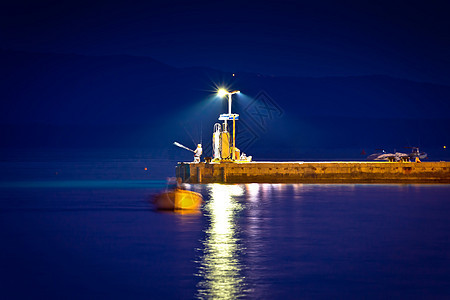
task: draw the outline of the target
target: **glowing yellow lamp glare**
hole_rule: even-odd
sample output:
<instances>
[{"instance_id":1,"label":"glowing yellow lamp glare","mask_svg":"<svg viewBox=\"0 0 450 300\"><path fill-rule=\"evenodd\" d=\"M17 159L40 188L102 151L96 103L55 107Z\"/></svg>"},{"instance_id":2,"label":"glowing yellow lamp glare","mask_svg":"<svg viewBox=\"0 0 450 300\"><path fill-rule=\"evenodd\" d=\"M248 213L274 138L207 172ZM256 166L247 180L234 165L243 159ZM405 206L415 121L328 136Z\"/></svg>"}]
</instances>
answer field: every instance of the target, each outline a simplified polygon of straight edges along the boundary
<instances>
[{"instance_id":1,"label":"glowing yellow lamp glare","mask_svg":"<svg viewBox=\"0 0 450 300\"><path fill-rule=\"evenodd\" d=\"M229 92L224 89L219 89L217 93L219 97L223 97L228 94L228 93Z\"/></svg>"}]
</instances>

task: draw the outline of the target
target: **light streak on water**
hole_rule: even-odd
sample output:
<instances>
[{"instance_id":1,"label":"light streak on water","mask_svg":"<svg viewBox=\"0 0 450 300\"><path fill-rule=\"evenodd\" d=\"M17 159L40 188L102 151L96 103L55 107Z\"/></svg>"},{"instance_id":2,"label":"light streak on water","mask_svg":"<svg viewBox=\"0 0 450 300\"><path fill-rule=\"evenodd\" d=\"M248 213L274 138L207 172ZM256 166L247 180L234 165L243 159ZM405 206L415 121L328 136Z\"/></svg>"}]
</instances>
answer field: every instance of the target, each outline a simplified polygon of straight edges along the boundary
<instances>
[{"instance_id":1,"label":"light streak on water","mask_svg":"<svg viewBox=\"0 0 450 300\"><path fill-rule=\"evenodd\" d=\"M202 299L235 299L243 294L246 285L245 280L242 274L243 269L243 265L240 260L239 255L242 250L242 242L238 236L239 230L237 223L237 213L243 209L242 205L237 202L235 197L244 195L243 186L212 184L208 186L210 195L210 200L205 206L205 211L210 220L209 226L206 230L206 237L203 243L203 257L201 258L199 276L203 279L198 285L198 297Z\"/></svg>"}]
</instances>

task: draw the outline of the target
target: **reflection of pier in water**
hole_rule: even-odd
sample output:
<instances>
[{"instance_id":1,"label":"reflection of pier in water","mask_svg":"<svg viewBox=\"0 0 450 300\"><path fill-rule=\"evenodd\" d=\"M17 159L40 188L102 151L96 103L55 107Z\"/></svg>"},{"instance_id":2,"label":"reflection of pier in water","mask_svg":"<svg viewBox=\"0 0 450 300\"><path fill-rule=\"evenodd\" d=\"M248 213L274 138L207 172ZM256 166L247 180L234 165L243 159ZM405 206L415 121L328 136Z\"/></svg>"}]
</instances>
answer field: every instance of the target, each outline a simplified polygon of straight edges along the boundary
<instances>
[{"instance_id":1,"label":"reflection of pier in water","mask_svg":"<svg viewBox=\"0 0 450 300\"><path fill-rule=\"evenodd\" d=\"M239 230L236 223L236 214L242 209L242 205L237 202L234 197L243 195L243 186L212 184L208 186L210 195L210 199L205 206L205 211L210 220L209 226L206 230L206 237L203 243L203 255L200 261L201 264L199 274L202 279L198 286L198 297L202 298L225 299L235 299L243 294L245 287L245 281L243 275L243 265L239 258L242 248L242 244L238 236Z\"/></svg>"}]
</instances>

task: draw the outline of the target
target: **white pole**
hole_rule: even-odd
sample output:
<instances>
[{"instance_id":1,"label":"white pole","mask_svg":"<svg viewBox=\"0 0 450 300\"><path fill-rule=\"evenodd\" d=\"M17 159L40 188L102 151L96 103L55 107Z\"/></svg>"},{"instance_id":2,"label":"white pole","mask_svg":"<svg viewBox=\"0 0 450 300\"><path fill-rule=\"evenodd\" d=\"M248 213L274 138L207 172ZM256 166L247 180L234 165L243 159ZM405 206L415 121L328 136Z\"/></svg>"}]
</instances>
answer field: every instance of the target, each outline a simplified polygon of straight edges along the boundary
<instances>
[{"instance_id":1,"label":"white pole","mask_svg":"<svg viewBox=\"0 0 450 300\"><path fill-rule=\"evenodd\" d=\"M228 114L232 115L231 114L231 108L232 94L230 93L228 93Z\"/></svg>"}]
</instances>

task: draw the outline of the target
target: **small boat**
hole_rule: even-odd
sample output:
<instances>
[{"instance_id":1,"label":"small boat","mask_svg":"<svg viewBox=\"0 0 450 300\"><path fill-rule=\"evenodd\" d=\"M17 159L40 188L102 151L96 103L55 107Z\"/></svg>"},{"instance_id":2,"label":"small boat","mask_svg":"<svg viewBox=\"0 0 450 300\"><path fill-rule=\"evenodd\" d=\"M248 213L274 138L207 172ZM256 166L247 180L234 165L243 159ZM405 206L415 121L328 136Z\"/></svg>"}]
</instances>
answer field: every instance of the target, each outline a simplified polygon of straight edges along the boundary
<instances>
[{"instance_id":1,"label":"small boat","mask_svg":"<svg viewBox=\"0 0 450 300\"><path fill-rule=\"evenodd\" d=\"M155 206L158 210L198 210L200 207L203 201L201 194L187 190L176 188L176 189L158 194L153 197L153 202Z\"/></svg>"}]
</instances>

